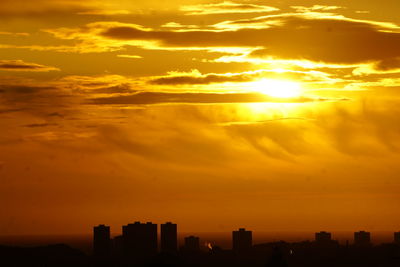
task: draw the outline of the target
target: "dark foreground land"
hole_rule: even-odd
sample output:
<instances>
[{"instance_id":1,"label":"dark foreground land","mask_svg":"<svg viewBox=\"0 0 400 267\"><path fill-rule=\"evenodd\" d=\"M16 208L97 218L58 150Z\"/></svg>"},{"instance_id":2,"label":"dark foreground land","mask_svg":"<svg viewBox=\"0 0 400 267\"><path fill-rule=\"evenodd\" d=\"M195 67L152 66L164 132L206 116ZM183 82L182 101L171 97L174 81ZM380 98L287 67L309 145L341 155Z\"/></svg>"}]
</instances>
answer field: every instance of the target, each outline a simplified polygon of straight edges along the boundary
<instances>
[{"instance_id":1,"label":"dark foreground land","mask_svg":"<svg viewBox=\"0 0 400 267\"><path fill-rule=\"evenodd\" d=\"M271 267L340 267L354 266L359 267L400 267L400 246L393 244L385 244L377 246L356 247L352 246L343 246L336 244L318 245L313 242L289 243L281 242L256 245L250 250L236 253L231 250L223 250L217 247L206 251L181 251L177 253L160 253L156 255L104 255L96 258L63 244L28 248L18 247L0 246L0 266L8 267L15 266L67 267L78 266L154 266L237 266L256 267L260 266Z\"/></svg>"}]
</instances>

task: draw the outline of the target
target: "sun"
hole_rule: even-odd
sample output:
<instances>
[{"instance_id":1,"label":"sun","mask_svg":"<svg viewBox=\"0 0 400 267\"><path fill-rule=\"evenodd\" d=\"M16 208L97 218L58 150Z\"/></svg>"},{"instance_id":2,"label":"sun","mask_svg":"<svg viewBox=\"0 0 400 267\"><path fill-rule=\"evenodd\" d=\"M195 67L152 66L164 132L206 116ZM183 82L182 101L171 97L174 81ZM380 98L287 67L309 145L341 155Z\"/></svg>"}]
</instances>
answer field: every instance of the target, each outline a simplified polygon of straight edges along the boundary
<instances>
[{"instance_id":1,"label":"sun","mask_svg":"<svg viewBox=\"0 0 400 267\"><path fill-rule=\"evenodd\" d=\"M283 80L263 79L264 80L257 81L251 84L254 86L254 90L261 93L268 95L272 97L283 98L288 98L299 97L301 94L301 87L299 83L292 81Z\"/></svg>"}]
</instances>

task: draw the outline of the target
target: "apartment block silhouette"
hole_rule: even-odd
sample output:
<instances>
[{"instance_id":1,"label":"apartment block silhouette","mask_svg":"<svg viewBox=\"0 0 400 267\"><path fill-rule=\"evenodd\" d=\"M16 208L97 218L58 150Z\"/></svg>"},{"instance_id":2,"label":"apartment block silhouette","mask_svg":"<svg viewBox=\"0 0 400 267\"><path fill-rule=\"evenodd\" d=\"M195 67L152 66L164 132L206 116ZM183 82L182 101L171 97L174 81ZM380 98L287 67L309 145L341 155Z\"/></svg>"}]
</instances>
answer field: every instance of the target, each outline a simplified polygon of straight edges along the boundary
<instances>
[{"instance_id":1,"label":"apartment block silhouette","mask_svg":"<svg viewBox=\"0 0 400 267\"><path fill-rule=\"evenodd\" d=\"M95 256L98 257L105 257L110 255L111 247L110 231L110 227L102 224L97 226L93 227L93 251Z\"/></svg>"},{"instance_id":2,"label":"apartment block silhouette","mask_svg":"<svg viewBox=\"0 0 400 267\"><path fill-rule=\"evenodd\" d=\"M187 236L189 237L185 237L184 242L184 249L188 251L196 251L200 250L200 241L199 237L193 236Z\"/></svg>"},{"instance_id":3,"label":"apartment block silhouette","mask_svg":"<svg viewBox=\"0 0 400 267\"><path fill-rule=\"evenodd\" d=\"M252 231L248 231L243 228L239 228L239 230L237 231L233 231L232 234L232 240L233 250L236 252L241 252L250 250L252 247Z\"/></svg>"},{"instance_id":4,"label":"apartment block silhouette","mask_svg":"<svg viewBox=\"0 0 400 267\"><path fill-rule=\"evenodd\" d=\"M370 233L365 231L354 232L354 245L361 246L366 246L371 244L371 240Z\"/></svg>"},{"instance_id":5,"label":"apartment block silhouette","mask_svg":"<svg viewBox=\"0 0 400 267\"><path fill-rule=\"evenodd\" d=\"M123 226L122 230L123 242L123 246L124 254L127 256L146 257L151 256L156 254L158 250L157 225L150 222L144 223L137 222Z\"/></svg>"},{"instance_id":6,"label":"apartment block silhouette","mask_svg":"<svg viewBox=\"0 0 400 267\"><path fill-rule=\"evenodd\" d=\"M170 222L168 222L164 224L161 224L161 250L162 252L175 253L177 252L178 245L177 232L177 224L174 224Z\"/></svg>"}]
</instances>

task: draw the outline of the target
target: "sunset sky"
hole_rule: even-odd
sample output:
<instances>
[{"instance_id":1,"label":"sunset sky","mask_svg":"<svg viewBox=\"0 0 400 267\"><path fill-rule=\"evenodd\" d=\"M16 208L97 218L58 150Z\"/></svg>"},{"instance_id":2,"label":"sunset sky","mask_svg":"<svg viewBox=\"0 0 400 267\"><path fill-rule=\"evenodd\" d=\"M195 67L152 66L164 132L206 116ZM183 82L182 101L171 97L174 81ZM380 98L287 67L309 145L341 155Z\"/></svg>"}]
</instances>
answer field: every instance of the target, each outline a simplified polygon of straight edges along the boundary
<instances>
[{"instance_id":1,"label":"sunset sky","mask_svg":"<svg viewBox=\"0 0 400 267\"><path fill-rule=\"evenodd\" d=\"M170 221L177 222L181 231L231 231L239 226L257 231L326 230L332 231L379 230L400 230L400 61L400 0L319 0L238 0L234 1L192 0L0 0L0 235L25 234L89 233L92 225L106 223L118 232L120 225L139 220L159 223Z\"/></svg>"}]
</instances>

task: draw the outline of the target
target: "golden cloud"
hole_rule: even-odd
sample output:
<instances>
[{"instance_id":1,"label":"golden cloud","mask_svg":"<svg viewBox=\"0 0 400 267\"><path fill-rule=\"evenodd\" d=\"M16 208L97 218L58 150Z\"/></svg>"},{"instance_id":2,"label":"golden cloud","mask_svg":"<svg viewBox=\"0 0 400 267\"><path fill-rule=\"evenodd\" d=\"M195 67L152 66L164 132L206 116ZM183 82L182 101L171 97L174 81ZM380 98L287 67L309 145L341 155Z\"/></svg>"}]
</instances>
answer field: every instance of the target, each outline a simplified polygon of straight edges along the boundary
<instances>
[{"instance_id":1,"label":"golden cloud","mask_svg":"<svg viewBox=\"0 0 400 267\"><path fill-rule=\"evenodd\" d=\"M240 13L257 13L270 12L280 10L274 7L261 5L237 3L229 1L223 1L225 2L210 4L188 5L180 7L181 12L182 10L187 15L206 15L219 14Z\"/></svg>"},{"instance_id":2,"label":"golden cloud","mask_svg":"<svg viewBox=\"0 0 400 267\"><path fill-rule=\"evenodd\" d=\"M147 49L200 49L207 50L214 49L227 50L231 48L254 49L246 58L268 58L298 60L305 60L335 64L358 64L372 61L384 63L389 62L386 66L395 68L396 63L395 59L399 57L400 33L396 32L398 25L367 21L353 20L340 17L311 17L303 15L280 15L278 24L269 24L269 20L276 21L278 16L268 16L246 21L250 24L255 23L268 23L268 28L243 28L219 31L209 30L189 30L185 31L163 30L163 31L146 28L139 25L113 22L102 22L92 23L80 28L71 29L67 28L45 30L58 38L67 39L76 39L82 41L79 45L81 52L90 51L115 51L127 46L135 46ZM232 26L236 23L243 24L243 20L228 23Z\"/></svg>"},{"instance_id":3,"label":"golden cloud","mask_svg":"<svg viewBox=\"0 0 400 267\"><path fill-rule=\"evenodd\" d=\"M206 85L216 83L244 83L267 78L268 79L285 79L309 82L338 82L327 73L316 71L277 70L272 69L272 70L261 69L256 71L250 71L239 73L226 73L220 74L214 73L202 74L197 70L193 70L190 72L185 72L181 73L171 72L164 76L150 78L149 83L155 85Z\"/></svg>"},{"instance_id":4,"label":"golden cloud","mask_svg":"<svg viewBox=\"0 0 400 267\"><path fill-rule=\"evenodd\" d=\"M329 11L336 10L344 8L340 6L321 5L320 5L314 5L310 7L302 6L290 6L298 12L303 12L308 13L306 12L321 11Z\"/></svg>"}]
</instances>

